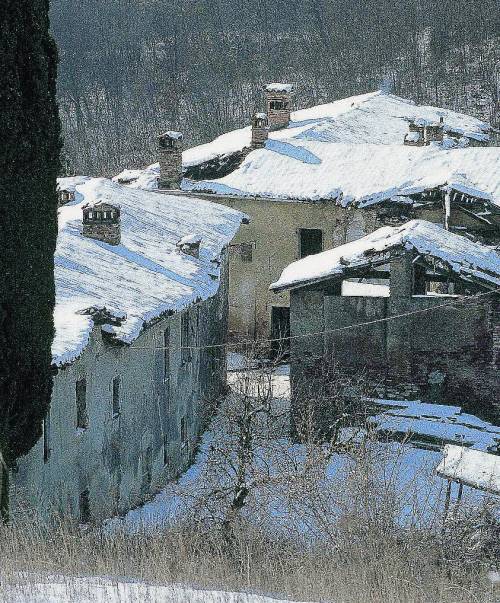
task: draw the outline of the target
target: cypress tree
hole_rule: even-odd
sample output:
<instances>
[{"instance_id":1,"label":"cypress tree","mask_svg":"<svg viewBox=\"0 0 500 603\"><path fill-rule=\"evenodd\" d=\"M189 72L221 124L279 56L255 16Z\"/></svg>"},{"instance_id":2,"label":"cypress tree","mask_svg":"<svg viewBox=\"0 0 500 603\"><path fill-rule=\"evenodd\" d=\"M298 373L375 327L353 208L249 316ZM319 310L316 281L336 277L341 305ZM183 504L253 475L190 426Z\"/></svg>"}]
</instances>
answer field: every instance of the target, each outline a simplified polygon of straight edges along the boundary
<instances>
[{"instance_id":1,"label":"cypress tree","mask_svg":"<svg viewBox=\"0 0 500 603\"><path fill-rule=\"evenodd\" d=\"M60 130L56 98L57 49L49 31L49 0L1 0L0 10L0 280L0 452L7 466L12 466L17 458L27 453L41 435L42 423L50 402L51 388L51 344L53 337L53 312L55 299L53 261L57 234L57 209L56 180L59 168ZM0 475L0 507L5 518L7 510L6 494L8 490L6 466L0 462Z\"/></svg>"}]
</instances>

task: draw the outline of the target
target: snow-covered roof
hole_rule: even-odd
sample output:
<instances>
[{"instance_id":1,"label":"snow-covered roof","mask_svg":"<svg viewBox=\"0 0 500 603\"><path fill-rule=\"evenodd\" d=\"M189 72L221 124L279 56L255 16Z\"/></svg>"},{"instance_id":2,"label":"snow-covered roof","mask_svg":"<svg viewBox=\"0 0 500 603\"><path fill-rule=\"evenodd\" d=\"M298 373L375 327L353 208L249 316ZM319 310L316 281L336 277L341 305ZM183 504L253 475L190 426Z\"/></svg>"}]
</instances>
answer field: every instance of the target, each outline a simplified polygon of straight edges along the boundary
<instances>
[{"instance_id":1,"label":"snow-covered roof","mask_svg":"<svg viewBox=\"0 0 500 603\"><path fill-rule=\"evenodd\" d=\"M178 310L199 299L205 299L215 294L218 288L219 267L214 261L238 229L244 214L227 207L190 197L167 196L129 188L105 179L79 177L59 179L60 188L75 191L75 200L59 209L59 233L55 257L56 299L55 317L56 333L52 349L54 363L59 366L73 361L87 345L93 325L92 316L85 312L90 308L100 309L117 319L113 325L105 325L106 331L125 343L131 343L149 322L169 310ZM108 202L121 207L121 244L114 246L81 235L82 206L93 203ZM178 253L176 245L182 237L191 236L194 231L202 240L199 258Z\"/></svg>"},{"instance_id":2,"label":"snow-covered roof","mask_svg":"<svg viewBox=\"0 0 500 603\"><path fill-rule=\"evenodd\" d=\"M463 148L463 142L457 143L447 139L445 143L421 147L403 146L410 122L419 119L426 123L436 123L443 116L445 131L460 132L467 138L486 141L491 126L473 117L437 107L421 106L393 95L373 92L293 112L289 127L271 132L264 148L251 151L238 168L221 179L194 182L184 179L182 189L234 195L310 201L342 198L342 204L356 203L362 207L401 195L405 195L448 184L459 172L463 181L482 198L489 198L500 206L500 151L499 147L479 148ZM251 126L221 135L212 142L183 151L183 167L187 169L237 153L251 144ZM130 186L138 188L158 188L159 164L154 164L145 169L134 171L137 179ZM130 177L133 171L127 170L116 178Z\"/></svg>"},{"instance_id":3,"label":"snow-covered roof","mask_svg":"<svg viewBox=\"0 0 500 603\"><path fill-rule=\"evenodd\" d=\"M437 474L447 479L460 482L466 485L500 495L500 456L464 447L449 444L444 447L443 459L436 469Z\"/></svg>"},{"instance_id":4,"label":"snow-covered roof","mask_svg":"<svg viewBox=\"0 0 500 603\"><path fill-rule=\"evenodd\" d=\"M292 84L286 83L281 83L276 82L265 85L264 88L266 91L271 92L289 93L293 92L294 87Z\"/></svg>"},{"instance_id":5,"label":"snow-covered roof","mask_svg":"<svg viewBox=\"0 0 500 603\"><path fill-rule=\"evenodd\" d=\"M267 113L263 112L258 112L254 114L254 118L261 119L266 119L268 117Z\"/></svg>"},{"instance_id":6,"label":"snow-covered roof","mask_svg":"<svg viewBox=\"0 0 500 603\"><path fill-rule=\"evenodd\" d=\"M341 277L346 269L361 268L371 263L375 254L382 254L396 248L411 250L440 259L453 271L463 278L477 280L489 285L500 286L500 255L490 248L448 231L437 225L423 220L412 220L401 226L395 227L383 227L364 237L357 240L318 254L308 256L291 264L284 269L278 281L271 285L271 290L278 291L307 285L334 277Z\"/></svg>"}]
</instances>

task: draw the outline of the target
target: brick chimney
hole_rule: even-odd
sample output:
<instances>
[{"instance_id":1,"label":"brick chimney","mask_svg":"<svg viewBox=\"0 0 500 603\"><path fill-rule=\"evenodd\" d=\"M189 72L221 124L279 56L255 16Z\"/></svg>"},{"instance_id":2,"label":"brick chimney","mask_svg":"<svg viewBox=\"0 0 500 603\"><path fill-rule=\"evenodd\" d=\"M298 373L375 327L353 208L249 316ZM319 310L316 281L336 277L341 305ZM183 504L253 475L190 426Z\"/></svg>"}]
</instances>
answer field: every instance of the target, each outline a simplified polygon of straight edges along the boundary
<instances>
[{"instance_id":1,"label":"brick chimney","mask_svg":"<svg viewBox=\"0 0 500 603\"><path fill-rule=\"evenodd\" d=\"M266 113L255 113L252 118L252 129L251 148L255 149L264 147L265 143L268 138L269 132L269 122L268 117Z\"/></svg>"},{"instance_id":2,"label":"brick chimney","mask_svg":"<svg viewBox=\"0 0 500 603\"><path fill-rule=\"evenodd\" d=\"M266 85L264 88L266 96L266 105L268 118L269 122L270 130L276 130L287 127L290 121L291 103L291 98L293 91L293 85L284 83L272 83Z\"/></svg>"},{"instance_id":3,"label":"brick chimney","mask_svg":"<svg viewBox=\"0 0 500 603\"><path fill-rule=\"evenodd\" d=\"M94 204L88 204L83 207L83 236L104 242L113 245L119 245L121 240L120 215L120 208L105 202L99 202Z\"/></svg>"},{"instance_id":4,"label":"brick chimney","mask_svg":"<svg viewBox=\"0 0 500 603\"><path fill-rule=\"evenodd\" d=\"M183 137L182 133L173 131L168 131L158 137L159 147L159 160L160 168L159 189L180 189L182 177L182 143Z\"/></svg>"}]
</instances>

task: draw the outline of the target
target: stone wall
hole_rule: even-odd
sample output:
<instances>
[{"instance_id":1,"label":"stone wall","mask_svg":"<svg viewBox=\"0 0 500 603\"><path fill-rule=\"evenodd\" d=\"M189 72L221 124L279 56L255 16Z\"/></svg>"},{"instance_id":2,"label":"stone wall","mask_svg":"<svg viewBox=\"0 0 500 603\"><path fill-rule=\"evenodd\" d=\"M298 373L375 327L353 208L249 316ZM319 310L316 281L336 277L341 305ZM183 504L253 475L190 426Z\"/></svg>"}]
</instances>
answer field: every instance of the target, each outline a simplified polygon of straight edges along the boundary
<instances>
[{"instance_id":1,"label":"stone wall","mask_svg":"<svg viewBox=\"0 0 500 603\"><path fill-rule=\"evenodd\" d=\"M49 435L50 457L45 463L43 436L28 455L19 460L17 471L12 476L12 509L14 514L25 506L32 507L45 517L58 512L78 519L81 511L79 501L82 493L88 491L91 519L96 520L123 513L147 500L168 481L179 475L191 463L200 435L205 427L214 398L220 397L226 386L226 368L224 348L190 350L189 359L183 359L180 347L182 314L189 314L190 346L201 347L225 342L227 331L227 267L224 261L220 287L216 296L196 304L181 312L164 317L148 328L129 346L111 344L98 326L94 328L89 343L80 357L70 365L58 370L55 376L51 406ZM76 425L76 381L86 378L88 427L80 430ZM113 413L113 379L120 377L120 413ZM165 376L165 333L170 332L170 348L168 355L169 372ZM187 430L187 442L181 442L181 422L184 418Z\"/></svg>"},{"instance_id":2,"label":"stone wall","mask_svg":"<svg viewBox=\"0 0 500 603\"><path fill-rule=\"evenodd\" d=\"M329 331L409 312L420 312L406 317L338 331L319 338L291 339L291 379L301 379L314 362L327 360L334 361L350 374L364 375L373 394L384 398L417 399L460 405L466 410L496 421L500 419L499 343L497 338L500 328L500 300L488 295L480 303L469 301L449 307L438 307L458 299L451 297L411 296L411 256L407 256L391 261L391 296L387 298L365 297L344 297L332 294L325 285L293 291L291 295L291 336L310 332Z\"/></svg>"},{"instance_id":3,"label":"stone wall","mask_svg":"<svg viewBox=\"0 0 500 603\"><path fill-rule=\"evenodd\" d=\"M182 178L182 148L180 144L178 147L169 148L169 149L160 148L159 153L160 175L159 183L158 185L160 189L180 189L180 186Z\"/></svg>"},{"instance_id":4,"label":"stone wall","mask_svg":"<svg viewBox=\"0 0 500 603\"><path fill-rule=\"evenodd\" d=\"M120 223L108 221L109 222L84 222L82 232L83 236L105 242L111 245L119 245L121 240L121 234Z\"/></svg>"}]
</instances>

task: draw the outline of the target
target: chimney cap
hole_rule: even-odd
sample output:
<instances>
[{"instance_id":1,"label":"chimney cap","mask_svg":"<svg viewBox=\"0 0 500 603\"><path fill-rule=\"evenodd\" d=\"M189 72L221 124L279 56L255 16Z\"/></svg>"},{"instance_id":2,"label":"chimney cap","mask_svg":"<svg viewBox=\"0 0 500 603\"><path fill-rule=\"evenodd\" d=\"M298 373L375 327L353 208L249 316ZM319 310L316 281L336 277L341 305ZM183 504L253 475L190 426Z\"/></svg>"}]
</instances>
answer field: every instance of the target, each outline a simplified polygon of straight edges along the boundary
<instances>
[{"instance_id":1,"label":"chimney cap","mask_svg":"<svg viewBox=\"0 0 500 603\"><path fill-rule=\"evenodd\" d=\"M274 82L275 83L270 83L264 86L265 91L269 92L280 93L286 93L291 94L294 90L293 84L286 83L282 83Z\"/></svg>"},{"instance_id":2,"label":"chimney cap","mask_svg":"<svg viewBox=\"0 0 500 603\"><path fill-rule=\"evenodd\" d=\"M198 245L201 243L202 239L203 238L199 235L193 234L188 234L180 239L177 244L178 247L181 247L185 245L191 246L194 245Z\"/></svg>"},{"instance_id":3,"label":"chimney cap","mask_svg":"<svg viewBox=\"0 0 500 603\"><path fill-rule=\"evenodd\" d=\"M165 138L172 140L182 140L184 135L180 132L171 130L165 132L158 137L162 139Z\"/></svg>"}]
</instances>

